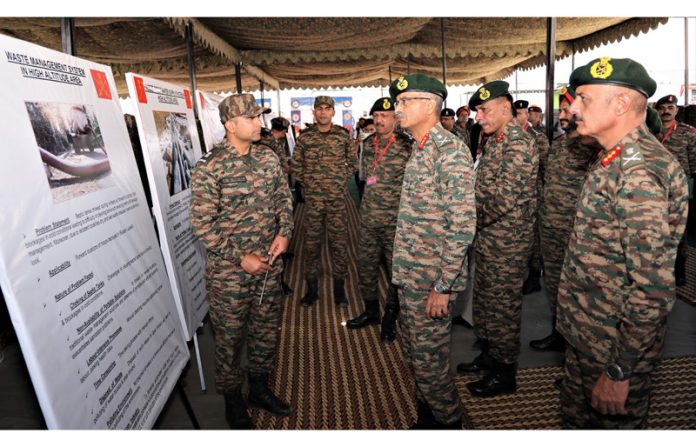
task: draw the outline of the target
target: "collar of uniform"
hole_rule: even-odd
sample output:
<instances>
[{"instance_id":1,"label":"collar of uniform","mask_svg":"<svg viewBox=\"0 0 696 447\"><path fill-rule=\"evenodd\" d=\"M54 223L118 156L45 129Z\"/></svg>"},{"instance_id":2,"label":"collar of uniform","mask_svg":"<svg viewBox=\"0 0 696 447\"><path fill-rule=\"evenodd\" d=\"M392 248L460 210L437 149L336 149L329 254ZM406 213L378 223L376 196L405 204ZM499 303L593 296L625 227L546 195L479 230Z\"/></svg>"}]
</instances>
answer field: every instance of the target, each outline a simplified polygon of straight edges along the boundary
<instances>
[{"instance_id":1,"label":"collar of uniform","mask_svg":"<svg viewBox=\"0 0 696 447\"><path fill-rule=\"evenodd\" d=\"M506 136L510 139L511 138L517 137L519 133L525 132L522 126L515 120L511 119L503 128L501 133L496 136L496 142L500 143L504 140Z\"/></svg>"},{"instance_id":2,"label":"collar of uniform","mask_svg":"<svg viewBox=\"0 0 696 447\"><path fill-rule=\"evenodd\" d=\"M429 136L428 140L425 146L427 147L429 142L430 143L434 144L438 147L442 145L446 141L447 137L447 132L442 125L438 122L428 132Z\"/></svg>"}]
</instances>

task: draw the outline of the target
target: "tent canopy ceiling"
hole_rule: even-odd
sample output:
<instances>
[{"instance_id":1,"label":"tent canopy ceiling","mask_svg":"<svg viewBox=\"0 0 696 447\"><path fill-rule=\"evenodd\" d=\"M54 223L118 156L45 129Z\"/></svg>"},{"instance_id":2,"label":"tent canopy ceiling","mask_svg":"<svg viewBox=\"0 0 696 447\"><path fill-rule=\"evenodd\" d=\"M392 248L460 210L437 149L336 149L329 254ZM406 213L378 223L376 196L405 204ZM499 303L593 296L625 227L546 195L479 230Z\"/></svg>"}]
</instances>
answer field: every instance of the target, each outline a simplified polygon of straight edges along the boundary
<instances>
[{"instance_id":1,"label":"tent canopy ceiling","mask_svg":"<svg viewBox=\"0 0 696 447\"><path fill-rule=\"evenodd\" d=\"M405 18L316 17L310 18L119 18L75 18L75 43L77 56L113 66L119 95L127 92L123 74L130 71L186 86L190 85L185 30L187 22L192 22L198 88L209 91L236 90L235 64L241 62L243 90L258 90L262 79L266 89L386 86L391 79L408 72L422 72L441 78L442 72L441 19L428 17ZM446 78L449 85L476 85L509 75L516 69L526 69L545 64L546 40L546 18L523 17L479 18L444 18ZM646 32L667 22L668 18L560 17L557 21L557 59ZM8 35L57 50L61 49L60 18L0 18L0 33Z\"/></svg>"}]
</instances>

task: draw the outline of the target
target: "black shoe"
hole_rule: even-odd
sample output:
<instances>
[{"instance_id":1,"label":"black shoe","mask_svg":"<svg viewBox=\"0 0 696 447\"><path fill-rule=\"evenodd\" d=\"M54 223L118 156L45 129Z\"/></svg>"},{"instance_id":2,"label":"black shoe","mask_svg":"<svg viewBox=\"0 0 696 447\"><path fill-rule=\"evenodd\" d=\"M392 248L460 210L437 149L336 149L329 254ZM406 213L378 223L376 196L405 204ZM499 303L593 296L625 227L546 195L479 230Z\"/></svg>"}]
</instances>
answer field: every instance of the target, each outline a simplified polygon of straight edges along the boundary
<instances>
[{"instance_id":1,"label":"black shoe","mask_svg":"<svg viewBox=\"0 0 696 447\"><path fill-rule=\"evenodd\" d=\"M491 397L502 394L509 393L514 393L516 390L516 369L514 364L502 364L498 363L495 368L480 380L466 385L471 394L478 397Z\"/></svg>"},{"instance_id":2,"label":"black shoe","mask_svg":"<svg viewBox=\"0 0 696 447\"><path fill-rule=\"evenodd\" d=\"M318 298L318 281L315 279L307 279L307 291L303 298L301 299L300 304L304 307L308 307L312 305Z\"/></svg>"},{"instance_id":3,"label":"black shoe","mask_svg":"<svg viewBox=\"0 0 696 447\"><path fill-rule=\"evenodd\" d=\"M382 322L380 334L381 340L387 342L391 342L395 340L396 334L396 324L399 312L399 308L387 307L384 315L382 319Z\"/></svg>"},{"instance_id":4,"label":"black shoe","mask_svg":"<svg viewBox=\"0 0 696 447\"><path fill-rule=\"evenodd\" d=\"M267 385L268 375L262 375L258 376L249 376L249 392L248 401L249 405L265 410L275 416L281 417L285 417L290 415L292 411L290 405L280 399L271 392Z\"/></svg>"},{"instance_id":5,"label":"black shoe","mask_svg":"<svg viewBox=\"0 0 696 447\"><path fill-rule=\"evenodd\" d=\"M540 282L541 272L538 270L530 270L528 278L524 282L522 291L524 295L530 294L541 290L541 286Z\"/></svg>"},{"instance_id":6,"label":"black shoe","mask_svg":"<svg viewBox=\"0 0 696 447\"><path fill-rule=\"evenodd\" d=\"M334 285L333 289L334 293L334 301L336 305L343 307L348 307L348 303L347 299L345 295L344 286L344 279L334 279Z\"/></svg>"},{"instance_id":7,"label":"black shoe","mask_svg":"<svg viewBox=\"0 0 696 447\"><path fill-rule=\"evenodd\" d=\"M255 429L248 414L246 404L241 394L241 389L237 389L229 393L224 393L225 409L225 418L230 428L234 430L244 430Z\"/></svg>"},{"instance_id":8,"label":"black shoe","mask_svg":"<svg viewBox=\"0 0 696 447\"><path fill-rule=\"evenodd\" d=\"M380 324L379 302L375 300L376 301L365 301L365 311L361 314L353 319L347 320L346 325L349 329L357 329L365 327L371 325Z\"/></svg>"},{"instance_id":9,"label":"black shoe","mask_svg":"<svg viewBox=\"0 0 696 447\"><path fill-rule=\"evenodd\" d=\"M539 351L550 351L565 352L565 341L563 337L560 333L555 330L553 330L551 334L544 338L537 340L532 340L529 344L532 349Z\"/></svg>"},{"instance_id":10,"label":"black shoe","mask_svg":"<svg viewBox=\"0 0 696 447\"><path fill-rule=\"evenodd\" d=\"M489 355L487 351L484 351L476 357L471 363L461 363L457 365L457 372L461 374L471 375L482 374L486 374L493 370L496 365L495 359Z\"/></svg>"},{"instance_id":11,"label":"black shoe","mask_svg":"<svg viewBox=\"0 0 696 447\"><path fill-rule=\"evenodd\" d=\"M461 316L457 316L452 319L452 324L454 325L458 325L463 326L469 329L473 329L473 326L468 322Z\"/></svg>"},{"instance_id":12,"label":"black shoe","mask_svg":"<svg viewBox=\"0 0 696 447\"><path fill-rule=\"evenodd\" d=\"M285 281L281 281L281 284L282 292L284 296L288 296L293 294L293 290Z\"/></svg>"},{"instance_id":13,"label":"black shoe","mask_svg":"<svg viewBox=\"0 0 696 447\"><path fill-rule=\"evenodd\" d=\"M408 429L411 430L428 430L432 428L436 422L432 411L427 403L417 399L417 420L415 424Z\"/></svg>"},{"instance_id":14,"label":"black shoe","mask_svg":"<svg viewBox=\"0 0 696 447\"><path fill-rule=\"evenodd\" d=\"M473 344L472 342L472 347L479 349L482 351L484 351L488 350L489 346L489 344L488 340L477 337Z\"/></svg>"}]
</instances>

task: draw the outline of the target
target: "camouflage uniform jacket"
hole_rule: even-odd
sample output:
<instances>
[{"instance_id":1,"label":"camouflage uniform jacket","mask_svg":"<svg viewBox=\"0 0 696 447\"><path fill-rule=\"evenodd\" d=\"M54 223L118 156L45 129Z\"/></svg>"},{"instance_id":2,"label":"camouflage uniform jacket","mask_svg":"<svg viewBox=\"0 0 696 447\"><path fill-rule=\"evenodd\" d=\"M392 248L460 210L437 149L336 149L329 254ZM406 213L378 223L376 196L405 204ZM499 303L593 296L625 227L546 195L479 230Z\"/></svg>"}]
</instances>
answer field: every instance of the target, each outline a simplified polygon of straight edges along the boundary
<instances>
[{"instance_id":1,"label":"camouflage uniform jacket","mask_svg":"<svg viewBox=\"0 0 696 447\"><path fill-rule=\"evenodd\" d=\"M466 252L474 237L476 220L474 198L474 181L471 154L461 141L437 123L429 132L422 150L415 141L413 152L406 166L401 194L393 256L392 281L396 285L419 289L430 289L438 280L454 291L464 290L466 283ZM453 300L457 294L451 294Z\"/></svg>"},{"instance_id":2,"label":"camouflage uniform jacket","mask_svg":"<svg viewBox=\"0 0 696 447\"><path fill-rule=\"evenodd\" d=\"M286 152L286 145L285 141L277 140L271 134L270 136L262 137L258 142L258 144L267 146L272 149L274 153L278 156L282 168L285 169L288 165L288 156Z\"/></svg>"},{"instance_id":3,"label":"camouflage uniform jacket","mask_svg":"<svg viewBox=\"0 0 696 447\"><path fill-rule=\"evenodd\" d=\"M684 232L687 212L687 184L685 175L676 159L649 132L644 124L625 135L615 148L604 151L590 169L580 197L573 231L566 255L558 293L558 329L575 349L601 363L616 363L635 372L649 372L659 357L664 339L665 320L675 301L674 266L678 244Z\"/></svg>"},{"instance_id":4,"label":"camouflage uniform jacket","mask_svg":"<svg viewBox=\"0 0 696 447\"><path fill-rule=\"evenodd\" d=\"M190 219L194 233L202 240L207 249L208 262L218 269L228 269L233 272L242 271L240 263L243 255L250 253L262 256L266 254L275 236L279 235L290 239L293 226L292 207L290 193L276 155L264 145L251 144L249 155L241 156L226 138L202 157L192 171L191 199L189 209Z\"/></svg>"},{"instance_id":5,"label":"camouflage uniform jacket","mask_svg":"<svg viewBox=\"0 0 696 447\"><path fill-rule=\"evenodd\" d=\"M540 210L544 228L560 232L566 235L570 234L575 216L578 199L589 168L598 151L597 147L592 147L582 144L579 137L570 137L564 134L554 141L549 152L549 158L546 172L547 176L543 191L543 201ZM567 244L567 240L557 242L563 245Z\"/></svg>"},{"instance_id":6,"label":"camouflage uniform jacket","mask_svg":"<svg viewBox=\"0 0 696 447\"><path fill-rule=\"evenodd\" d=\"M354 144L344 129L334 124L328 132L320 132L315 125L300 134L293 152L292 166L295 177L302 185L306 196L321 195L331 200L342 197L347 187L347 179L352 176L356 169L356 157Z\"/></svg>"},{"instance_id":7,"label":"camouflage uniform jacket","mask_svg":"<svg viewBox=\"0 0 696 447\"><path fill-rule=\"evenodd\" d=\"M688 124L675 121L674 125L669 129L661 131L656 137L677 159L689 177L692 171L696 170L696 129Z\"/></svg>"},{"instance_id":8,"label":"camouflage uniform jacket","mask_svg":"<svg viewBox=\"0 0 696 447\"><path fill-rule=\"evenodd\" d=\"M394 133L395 138L375 168L375 159L379 159L380 154L389 142L389 138L379 138L377 142L379 148L375 149L375 135L371 134L364 141L364 150L362 158L362 168L366 178L374 175L378 178L374 185L366 184L360 208L361 224L371 227L379 227L396 224L399 206L399 201L405 168L412 151L412 139L401 133Z\"/></svg>"},{"instance_id":9,"label":"camouflage uniform jacket","mask_svg":"<svg viewBox=\"0 0 696 447\"><path fill-rule=\"evenodd\" d=\"M536 146L532 135L524 130L513 120L506 124L500 136L490 135L485 144L485 149L477 170L476 187L477 228L479 235L476 249L492 253L502 250L506 251L518 249L515 244L526 237L522 232L531 232L537 201L537 177L539 161Z\"/></svg>"},{"instance_id":10,"label":"camouflage uniform jacket","mask_svg":"<svg viewBox=\"0 0 696 447\"><path fill-rule=\"evenodd\" d=\"M532 127L528 122L523 128L533 136L536 144L539 157L539 167L538 182L541 186L545 181L546 165L548 157L550 146L549 142L544 132L537 130L541 128Z\"/></svg>"},{"instance_id":11,"label":"camouflage uniform jacket","mask_svg":"<svg viewBox=\"0 0 696 447\"><path fill-rule=\"evenodd\" d=\"M467 147L471 147L470 137L470 133L469 129L465 127L461 127L459 121L457 121L454 126L451 132L452 133L463 141Z\"/></svg>"}]
</instances>

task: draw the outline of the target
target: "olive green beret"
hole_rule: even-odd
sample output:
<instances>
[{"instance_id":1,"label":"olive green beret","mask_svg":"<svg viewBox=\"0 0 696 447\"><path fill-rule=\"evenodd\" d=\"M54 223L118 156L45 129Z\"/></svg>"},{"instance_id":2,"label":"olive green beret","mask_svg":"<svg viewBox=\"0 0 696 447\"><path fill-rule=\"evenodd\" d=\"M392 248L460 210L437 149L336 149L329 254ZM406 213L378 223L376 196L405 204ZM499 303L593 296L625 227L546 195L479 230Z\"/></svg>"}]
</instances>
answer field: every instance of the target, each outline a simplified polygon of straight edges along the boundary
<instances>
[{"instance_id":1,"label":"olive green beret","mask_svg":"<svg viewBox=\"0 0 696 447\"><path fill-rule=\"evenodd\" d=\"M440 113L440 116L443 117L454 117L455 115L455 113L453 109L449 108L443 108Z\"/></svg>"},{"instance_id":2,"label":"olive green beret","mask_svg":"<svg viewBox=\"0 0 696 447\"><path fill-rule=\"evenodd\" d=\"M656 107L666 103L672 104L676 105L678 101L676 96L672 95L668 95L659 99L656 104Z\"/></svg>"},{"instance_id":3,"label":"olive green beret","mask_svg":"<svg viewBox=\"0 0 696 447\"><path fill-rule=\"evenodd\" d=\"M565 100L566 101L571 105L574 101L576 97L576 93L574 89L569 85L564 85L559 91L559 103Z\"/></svg>"},{"instance_id":4,"label":"olive green beret","mask_svg":"<svg viewBox=\"0 0 696 447\"><path fill-rule=\"evenodd\" d=\"M525 100L518 100L513 103L513 108L514 110L523 109L527 109L529 102Z\"/></svg>"},{"instance_id":5,"label":"olive green beret","mask_svg":"<svg viewBox=\"0 0 696 447\"><path fill-rule=\"evenodd\" d=\"M654 135L660 132L662 128L662 123L660 119L659 114L654 108L648 107L646 115L646 123L649 130Z\"/></svg>"},{"instance_id":6,"label":"olive green beret","mask_svg":"<svg viewBox=\"0 0 696 447\"><path fill-rule=\"evenodd\" d=\"M390 97L384 97L377 100L374 104L370 110L370 116L375 112L382 111L395 111L394 104Z\"/></svg>"},{"instance_id":7,"label":"olive green beret","mask_svg":"<svg viewBox=\"0 0 696 447\"><path fill-rule=\"evenodd\" d=\"M394 102L399 94L410 91L417 91L435 94L445 99L447 98L447 90L444 84L437 79L420 73L409 75L404 75L393 81L389 88L390 96Z\"/></svg>"},{"instance_id":8,"label":"olive green beret","mask_svg":"<svg viewBox=\"0 0 696 447\"><path fill-rule=\"evenodd\" d=\"M540 106L536 105L531 105L528 109L529 112L535 112L542 113L542 110Z\"/></svg>"},{"instance_id":9,"label":"olive green beret","mask_svg":"<svg viewBox=\"0 0 696 447\"><path fill-rule=\"evenodd\" d=\"M471 97L469 100L469 104L470 109L474 109L478 106L490 100L507 95L511 100L511 96L508 90L510 84L501 80L497 80L485 84L478 89Z\"/></svg>"},{"instance_id":10,"label":"olive green beret","mask_svg":"<svg viewBox=\"0 0 696 447\"><path fill-rule=\"evenodd\" d=\"M605 84L621 86L635 90L639 92L648 98L654 94L656 90L656 83L648 74L644 67L639 63L631 59L615 59L608 57L602 57L591 61L587 64L579 67L574 70L570 77L570 85L575 89L582 85L591 84Z\"/></svg>"}]
</instances>

